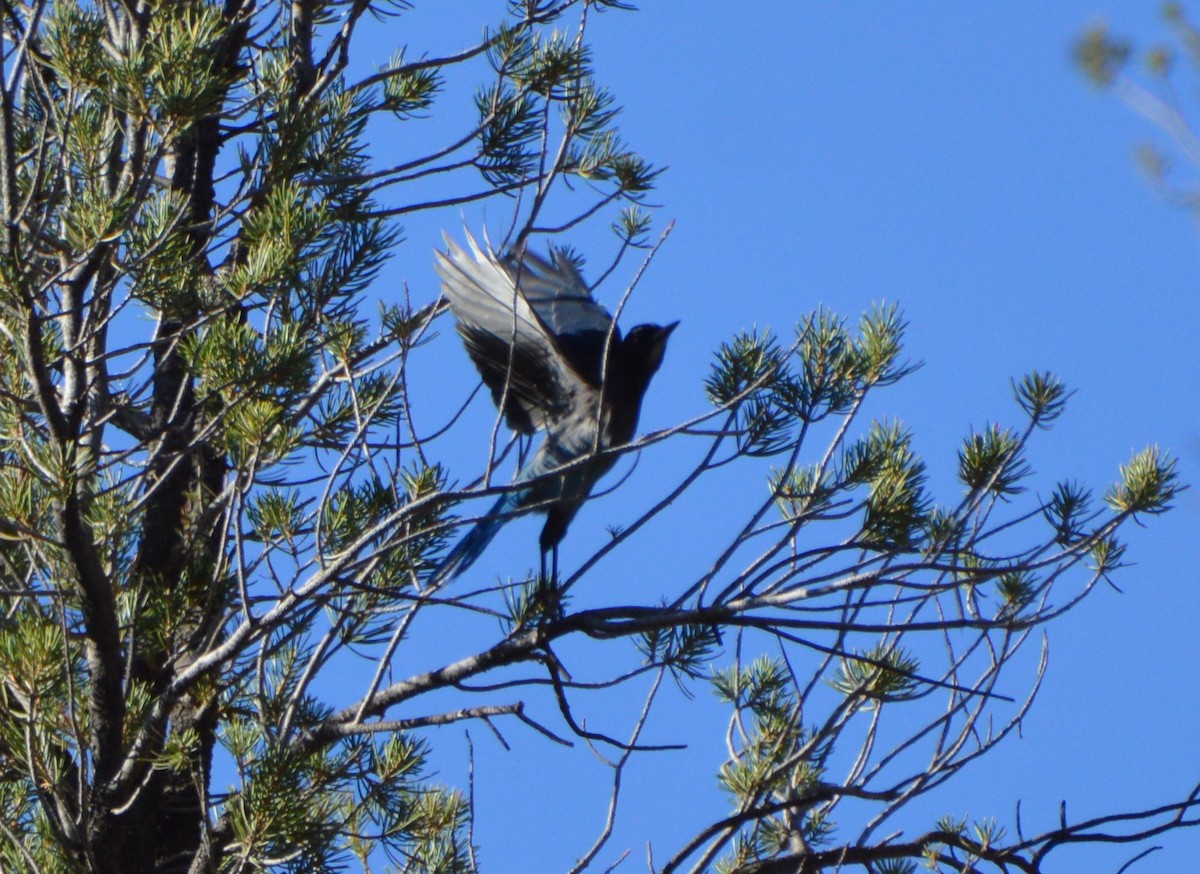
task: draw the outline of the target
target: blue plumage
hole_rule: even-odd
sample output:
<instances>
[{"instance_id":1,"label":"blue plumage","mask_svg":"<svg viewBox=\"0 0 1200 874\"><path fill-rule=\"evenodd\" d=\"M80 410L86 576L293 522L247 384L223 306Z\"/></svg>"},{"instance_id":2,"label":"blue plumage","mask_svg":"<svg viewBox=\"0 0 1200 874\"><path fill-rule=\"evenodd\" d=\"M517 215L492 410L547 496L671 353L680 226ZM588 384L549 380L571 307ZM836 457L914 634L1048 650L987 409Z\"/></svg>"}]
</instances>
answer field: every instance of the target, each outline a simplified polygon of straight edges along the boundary
<instances>
[{"instance_id":1,"label":"blue plumage","mask_svg":"<svg viewBox=\"0 0 1200 874\"><path fill-rule=\"evenodd\" d=\"M467 569L477 560L506 521L506 515L516 509L519 499L516 492L503 495L496 501L488 512L454 547L442 560L435 572L434 579L440 581L452 579Z\"/></svg>"},{"instance_id":2,"label":"blue plumage","mask_svg":"<svg viewBox=\"0 0 1200 874\"><path fill-rule=\"evenodd\" d=\"M561 253L553 253L550 262L530 253L501 259L468 236L469 253L447 238L447 253L437 252L437 269L466 348L511 428L527 436L542 430L546 439L515 479L531 485L503 495L466 536L448 553L434 573L434 580L442 584L468 569L510 517L528 509L547 513L540 539L543 562L547 553L555 553L571 521L601 476L616 462L612 454L599 455L554 477L547 474L581 458L630 443L634 435L645 391L662 361L667 340L676 325L638 325L623 338L609 313L593 299L575 264Z\"/></svg>"}]
</instances>

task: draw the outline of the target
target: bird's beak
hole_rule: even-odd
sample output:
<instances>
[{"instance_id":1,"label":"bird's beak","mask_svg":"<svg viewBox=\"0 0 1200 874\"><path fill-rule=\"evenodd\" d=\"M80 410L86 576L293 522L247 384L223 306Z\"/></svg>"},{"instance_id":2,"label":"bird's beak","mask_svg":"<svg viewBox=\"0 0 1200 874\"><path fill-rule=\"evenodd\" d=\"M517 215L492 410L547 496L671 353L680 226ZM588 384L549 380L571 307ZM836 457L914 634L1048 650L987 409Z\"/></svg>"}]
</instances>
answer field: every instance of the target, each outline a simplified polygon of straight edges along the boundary
<instances>
[{"instance_id":1,"label":"bird's beak","mask_svg":"<svg viewBox=\"0 0 1200 874\"><path fill-rule=\"evenodd\" d=\"M654 345L653 358L654 360L652 372L657 370L660 366L665 354L666 345L670 335L680 323L678 320L659 328L657 335L654 338Z\"/></svg>"}]
</instances>

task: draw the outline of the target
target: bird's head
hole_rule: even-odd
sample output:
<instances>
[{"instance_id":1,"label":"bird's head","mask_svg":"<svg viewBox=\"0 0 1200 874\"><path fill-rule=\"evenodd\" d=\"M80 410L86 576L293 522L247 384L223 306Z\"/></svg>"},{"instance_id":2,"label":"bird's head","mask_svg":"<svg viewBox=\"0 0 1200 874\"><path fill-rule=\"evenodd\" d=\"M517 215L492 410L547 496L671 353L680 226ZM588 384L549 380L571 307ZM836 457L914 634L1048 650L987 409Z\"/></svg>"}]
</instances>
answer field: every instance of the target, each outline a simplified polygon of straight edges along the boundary
<instances>
[{"instance_id":1,"label":"bird's head","mask_svg":"<svg viewBox=\"0 0 1200 874\"><path fill-rule=\"evenodd\" d=\"M664 326L652 324L641 324L634 327L622 341L622 358L643 375L647 383L652 375L657 372L662 363L668 338L680 322L676 321Z\"/></svg>"}]
</instances>

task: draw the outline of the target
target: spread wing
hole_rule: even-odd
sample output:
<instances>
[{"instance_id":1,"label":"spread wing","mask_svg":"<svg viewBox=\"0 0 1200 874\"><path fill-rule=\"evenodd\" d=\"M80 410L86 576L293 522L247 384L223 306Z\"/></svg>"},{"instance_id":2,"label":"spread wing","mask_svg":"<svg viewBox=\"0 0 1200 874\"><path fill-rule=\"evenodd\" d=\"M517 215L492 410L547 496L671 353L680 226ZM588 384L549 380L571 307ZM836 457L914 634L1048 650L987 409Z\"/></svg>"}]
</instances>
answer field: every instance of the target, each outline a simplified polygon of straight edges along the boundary
<instances>
[{"instance_id":1,"label":"spread wing","mask_svg":"<svg viewBox=\"0 0 1200 874\"><path fill-rule=\"evenodd\" d=\"M527 250L519 255L512 253L504 259L504 264L519 287L522 294L554 336L561 337L593 332L607 333L612 323L612 318L606 310L592 298L590 291L580 275L576 265L566 253L556 250L551 252L551 262Z\"/></svg>"},{"instance_id":2,"label":"spread wing","mask_svg":"<svg viewBox=\"0 0 1200 874\"><path fill-rule=\"evenodd\" d=\"M564 416L598 385L602 351L613 320L591 296L573 264L561 254L552 263L526 252L523 257L501 260L489 249L483 250L468 232L469 253L446 236L447 252L437 252L436 266L465 346L498 406L502 404L510 428L529 435L550 421Z\"/></svg>"}]
</instances>

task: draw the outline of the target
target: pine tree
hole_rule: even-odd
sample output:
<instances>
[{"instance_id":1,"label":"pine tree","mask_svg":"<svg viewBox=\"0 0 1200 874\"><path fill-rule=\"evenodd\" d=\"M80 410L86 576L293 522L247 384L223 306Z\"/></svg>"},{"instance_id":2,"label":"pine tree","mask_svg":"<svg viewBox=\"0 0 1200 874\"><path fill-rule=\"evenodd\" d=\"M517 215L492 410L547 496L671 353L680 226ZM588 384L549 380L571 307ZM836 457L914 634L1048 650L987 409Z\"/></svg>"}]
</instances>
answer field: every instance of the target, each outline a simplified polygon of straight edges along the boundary
<instances>
[{"instance_id":1,"label":"pine tree","mask_svg":"<svg viewBox=\"0 0 1200 874\"><path fill-rule=\"evenodd\" d=\"M352 74L360 33L405 12L406 2L32 2L4 5L0 281L0 869L16 871L318 871L383 859L403 871L474 871L470 798L428 778L429 729L460 720L502 721L561 740L568 734L619 750L617 774L639 743L598 736L573 714L586 691L556 655L556 642L582 636L639 645L643 673L715 688L736 714L730 761L719 775L736 809L727 820L705 827L662 870L719 863L725 871L813 871L866 859L874 871L894 870L906 859L999 861L1046 845L1009 846L991 825L940 824L921 840L904 844L838 833L831 812L842 797L864 798L889 810L953 775L1009 731L983 732L999 673L1032 635L1121 565L1120 525L1167 509L1177 488L1172 459L1153 448L1134 457L1099 506L1084 487L1064 481L1043 501L1026 493L1028 444L1061 414L1068 392L1052 374L1033 374L1014 383L1021 424L969 434L957 459L963 494L938 504L902 423L861 423L864 398L906 376L901 313L881 306L854 325L823 310L803 318L794 337L741 333L720 349L706 384L712 410L635 448L702 435L712 446L695 470L603 549L617 549L702 475L745 462L748 488L761 489L761 459L774 463L765 500L697 581L671 581L669 602L575 610L569 594L595 563L562 580L520 579L493 590L431 589L428 576L477 496L501 488L489 479L459 489L411 412L406 375L446 315L437 303L381 305L374 285L409 213L495 199L513 212L513 244L602 215L612 222L621 259L651 250L651 223L642 201L660 171L620 139L613 96L597 81L586 37L587 17L624 5L614 0L511 1L476 46L446 57L403 49L371 74ZM941 738L935 763L881 787L871 722L879 712L938 695L942 716L913 736ZM470 656L406 675L403 656L411 622L437 607L446 623L485 611L493 637ZM472 123L440 148L395 160L368 147L435 114L447 81L477 80ZM764 639L805 650L811 669L764 657L709 670L730 642L757 647ZM349 704L322 695L319 682L346 659L364 659L372 678ZM557 726L526 710L521 693L548 684L560 703ZM826 766L836 740L861 747L861 767L835 779ZM424 716L395 716L399 705L450 692ZM809 696L825 678L839 702L823 716ZM503 703L464 688L472 679L514 690ZM923 635L937 641L946 664L931 666ZM228 792L212 778L217 761L235 783ZM440 197L409 195L434 180Z\"/></svg>"}]
</instances>

